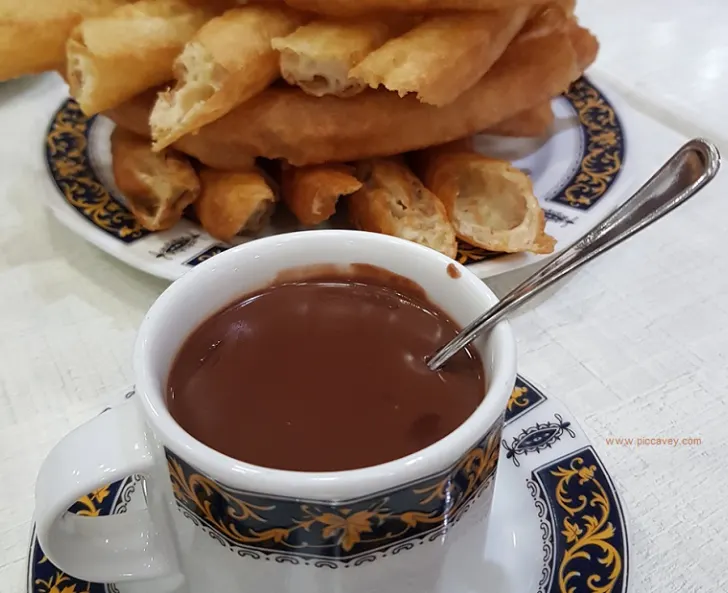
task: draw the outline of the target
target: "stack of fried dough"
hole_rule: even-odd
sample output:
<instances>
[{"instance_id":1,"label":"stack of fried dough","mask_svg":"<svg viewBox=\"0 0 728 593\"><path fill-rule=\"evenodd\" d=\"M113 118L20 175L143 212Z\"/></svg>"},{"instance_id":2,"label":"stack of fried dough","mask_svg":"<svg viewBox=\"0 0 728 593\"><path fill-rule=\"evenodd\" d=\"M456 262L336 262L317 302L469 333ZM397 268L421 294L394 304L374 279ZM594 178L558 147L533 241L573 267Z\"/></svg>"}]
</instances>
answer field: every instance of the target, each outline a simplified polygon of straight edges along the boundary
<instances>
[{"instance_id":1,"label":"stack of fried dough","mask_svg":"<svg viewBox=\"0 0 728 593\"><path fill-rule=\"evenodd\" d=\"M534 137L548 135L553 119L550 100L566 90L596 58L598 42L574 17L574 0L254 0L248 3L231 0L45 0L41 3L0 0L0 78L53 69L61 71L81 109L88 115L103 113L118 125L111 136L115 178L139 223L151 230L168 229L190 211L210 234L224 241L261 231L280 202L304 225L320 225L339 211L356 228L398 236L455 256L459 240L490 251L551 253L555 241L545 233L545 218L526 175L509 164L477 153L468 139L477 133Z\"/></svg>"}]
</instances>

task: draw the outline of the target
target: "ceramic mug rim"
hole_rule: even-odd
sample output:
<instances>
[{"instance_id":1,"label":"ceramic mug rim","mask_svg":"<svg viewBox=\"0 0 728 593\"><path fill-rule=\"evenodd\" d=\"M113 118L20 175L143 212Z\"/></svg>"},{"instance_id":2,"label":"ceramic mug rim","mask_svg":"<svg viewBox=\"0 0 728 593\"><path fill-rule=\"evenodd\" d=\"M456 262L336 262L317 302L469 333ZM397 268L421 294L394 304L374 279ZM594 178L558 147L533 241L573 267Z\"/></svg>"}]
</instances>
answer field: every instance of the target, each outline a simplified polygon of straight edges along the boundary
<instances>
[{"instance_id":1,"label":"ceramic mug rim","mask_svg":"<svg viewBox=\"0 0 728 593\"><path fill-rule=\"evenodd\" d=\"M491 332L489 339L494 355L484 399L472 414L454 431L440 440L408 456L381 464L359 469L330 472L308 472L276 469L258 466L232 458L206 445L189 434L174 419L166 407L163 390L167 377L160 377L153 367L150 351L150 336L161 330L160 322L168 305L179 298L190 299L196 285L220 267L238 268L249 252L263 250L267 243L298 242L302 247L316 241L353 239L368 244L378 243L386 247L427 257L434 267L445 268L454 261L435 250L395 237L359 231L327 230L301 231L258 239L233 247L198 265L172 284L158 297L145 316L139 330L134 350L134 367L137 395L146 420L151 426L155 435L161 436L161 444L200 471L231 488L284 497L303 497L318 500L347 500L416 481L444 470L477 443L503 415L516 378L516 345L508 322L500 322ZM463 266L456 264L461 273L460 279L476 289L483 301L492 307L499 299L478 277ZM204 318L216 312L217 308L211 307ZM365 252L361 260L367 264Z\"/></svg>"}]
</instances>

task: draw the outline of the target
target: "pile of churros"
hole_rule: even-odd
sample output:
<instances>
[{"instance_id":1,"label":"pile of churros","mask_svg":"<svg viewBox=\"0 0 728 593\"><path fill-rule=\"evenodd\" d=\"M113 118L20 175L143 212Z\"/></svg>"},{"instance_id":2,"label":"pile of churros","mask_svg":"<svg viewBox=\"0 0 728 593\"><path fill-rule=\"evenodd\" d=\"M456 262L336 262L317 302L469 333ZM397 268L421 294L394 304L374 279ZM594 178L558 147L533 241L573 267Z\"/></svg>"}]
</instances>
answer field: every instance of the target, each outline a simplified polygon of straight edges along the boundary
<instances>
[{"instance_id":1,"label":"pile of churros","mask_svg":"<svg viewBox=\"0 0 728 593\"><path fill-rule=\"evenodd\" d=\"M187 214L195 217L206 231L223 242L262 231L276 208L286 208L305 226L319 226L338 212L356 228L398 236L455 256L459 240L490 251L552 253L555 241L544 232L545 220L528 176L508 163L478 154L468 139L477 133L533 137L549 134L553 120L551 99L565 91L597 57L598 41L574 18L574 0L252 0L248 3L231 0L46 0L39 2L0 0L0 79L49 70L60 71L82 110L89 115L104 114L117 123L111 140L115 179L136 218L147 230L167 230Z\"/></svg>"}]
</instances>

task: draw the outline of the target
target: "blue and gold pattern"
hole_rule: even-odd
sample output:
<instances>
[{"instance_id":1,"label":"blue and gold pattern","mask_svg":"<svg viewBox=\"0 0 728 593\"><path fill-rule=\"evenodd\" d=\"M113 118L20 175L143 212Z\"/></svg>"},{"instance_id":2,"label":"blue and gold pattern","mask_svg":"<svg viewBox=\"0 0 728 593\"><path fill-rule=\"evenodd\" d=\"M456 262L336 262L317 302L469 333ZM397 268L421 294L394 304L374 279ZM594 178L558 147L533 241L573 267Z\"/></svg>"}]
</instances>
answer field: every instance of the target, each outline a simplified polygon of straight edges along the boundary
<instances>
[{"instance_id":1,"label":"blue and gold pattern","mask_svg":"<svg viewBox=\"0 0 728 593\"><path fill-rule=\"evenodd\" d=\"M538 391L528 382L518 376L512 393L507 404L505 416L505 422L507 424L531 410L546 400L545 396Z\"/></svg>"},{"instance_id":2,"label":"blue and gold pattern","mask_svg":"<svg viewBox=\"0 0 728 593\"><path fill-rule=\"evenodd\" d=\"M564 190L554 197L552 201L580 210L587 210L594 206L616 180L621 170L625 156L625 143L621 123L615 110L602 93L587 78L582 78L573 84L565 96L571 103L577 112L584 136L584 151L579 168Z\"/></svg>"},{"instance_id":3,"label":"blue and gold pattern","mask_svg":"<svg viewBox=\"0 0 728 593\"><path fill-rule=\"evenodd\" d=\"M69 99L62 105L53 118L46 140L46 158L54 181L68 203L90 222L110 235L126 243L130 243L149 234L134 218L130 211L104 187L94 169L88 153L89 133L95 119L86 117L74 100ZM584 151L580 158L578 169L572 179L550 200L579 210L587 210L596 204L616 180L624 161L624 137L618 116L604 95L585 77L575 82L564 96L577 112L584 138ZM464 264L480 262L504 256L461 242L458 247L457 261ZM189 266L194 266L228 248L220 243L184 263ZM572 223L565 215L558 215L558 223L564 225ZM554 220L554 211L549 211L547 218Z\"/></svg>"},{"instance_id":4,"label":"blue and gold pattern","mask_svg":"<svg viewBox=\"0 0 728 593\"><path fill-rule=\"evenodd\" d=\"M534 496L542 523L542 532L552 538L552 543L544 541L544 551L552 560L548 577L542 580L539 593L620 593L626 590L627 561L627 542L622 509L610 480L592 447L585 447L533 471L529 488Z\"/></svg>"},{"instance_id":5,"label":"blue and gold pattern","mask_svg":"<svg viewBox=\"0 0 728 593\"><path fill-rule=\"evenodd\" d=\"M52 121L46 137L46 158L54 182L69 204L81 215L94 225L108 234L126 243L131 243L149 234L135 219L131 212L120 202L112 196L97 176L88 153L89 135L94 119L86 117L74 100L68 99L56 113Z\"/></svg>"},{"instance_id":6,"label":"blue and gold pattern","mask_svg":"<svg viewBox=\"0 0 728 593\"><path fill-rule=\"evenodd\" d=\"M353 560L360 561L374 559L373 555L391 549L400 549L408 543L436 538L457 521L493 478L498 461L501 427L500 422L455 465L444 472L397 489L335 504L272 497L228 489L200 473L168 450L167 455L174 495L181 510L199 526L203 527L221 542L248 551L254 557L272 553L300 559L328 561L316 566L333 566Z\"/></svg>"},{"instance_id":7,"label":"blue and gold pattern","mask_svg":"<svg viewBox=\"0 0 728 593\"><path fill-rule=\"evenodd\" d=\"M621 123L614 109L603 94L595 87L587 77L582 77L573 84L564 96L570 103L578 115L584 137L583 150L577 171L564 187L560 189L551 201L581 210L587 210L599 202L616 180L624 162L625 152L625 143ZM461 264L476 263L505 255L492 252L460 242L457 258ZM561 216L557 222L561 224L569 224L569 218Z\"/></svg>"},{"instance_id":8,"label":"blue and gold pattern","mask_svg":"<svg viewBox=\"0 0 728 593\"><path fill-rule=\"evenodd\" d=\"M55 567L47 558L35 538L29 561L32 568L31 573L30 593L106 593L106 587L103 585L79 581ZM130 492L128 486L134 482L134 477L130 479L107 486L93 492L77 501L68 512L85 516L102 516L124 512L115 508L120 499L119 495L124 491Z\"/></svg>"},{"instance_id":9,"label":"blue and gold pattern","mask_svg":"<svg viewBox=\"0 0 728 593\"><path fill-rule=\"evenodd\" d=\"M613 484L593 449L587 445L532 471L525 483L535 503L542 534L541 578L537 590L523 593L627 593L629 565L628 543L623 512ZM368 506L362 501L326 509L310 503L301 524L289 534L285 529L269 533L271 548L283 542L293 543L292 535L298 532L302 543L307 544L306 535L340 548L372 545L371 540L386 522L394 520L397 526L406 527L403 518L426 529L431 525L419 519L436 520L445 506L454 515L462 515L467 507L462 503L464 491L482 488L495 454L492 447L501 438L496 432L493 444L487 438L484 448L457 465L463 478L436 477L422 487L410 485L412 508L431 508L424 500L441 503L431 515L409 516L395 512L386 492ZM256 517L266 519L274 510L267 507L298 502L289 500L254 500L209 484L204 477L193 482L188 469L184 483L201 502L214 500L213 517L225 517L228 528L235 527L240 535L258 537L271 528L282 527L259 522ZM29 565L28 593L119 593L115 586L78 581L51 564L33 537ZM79 500L69 511L92 516L124 513L133 496L140 478L132 478L93 492ZM271 559L291 563L336 568L342 565L341 560L318 553L319 559L308 558L300 552L273 554L234 544L188 508L190 501L180 504L182 512L219 542L242 556ZM510 406L518 411L531 410L547 399L520 376L511 400L525 403ZM433 530L430 536L417 536L391 547L392 554L412 548L418 543L439 537L443 528ZM375 560L379 552L361 555L343 566L354 566ZM255 531L246 533L238 528L238 521L246 516ZM524 469L506 463L500 471L524 473ZM516 437L515 428L506 429L503 437ZM457 501L448 504L444 499L452 493Z\"/></svg>"},{"instance_id":10,"label":"blue and gold pattern","mask_svg":"<svg viewBox=\"0 0 728 593\"><path fill-rule=\"evenodd\" d=\"M207 260L229 249L229 247L225 245L221 244L217 244L208 248L202 252L196 255L189 260L185 262L185 266L186 265L194 267Z\"/></svg>"}]
</instances>

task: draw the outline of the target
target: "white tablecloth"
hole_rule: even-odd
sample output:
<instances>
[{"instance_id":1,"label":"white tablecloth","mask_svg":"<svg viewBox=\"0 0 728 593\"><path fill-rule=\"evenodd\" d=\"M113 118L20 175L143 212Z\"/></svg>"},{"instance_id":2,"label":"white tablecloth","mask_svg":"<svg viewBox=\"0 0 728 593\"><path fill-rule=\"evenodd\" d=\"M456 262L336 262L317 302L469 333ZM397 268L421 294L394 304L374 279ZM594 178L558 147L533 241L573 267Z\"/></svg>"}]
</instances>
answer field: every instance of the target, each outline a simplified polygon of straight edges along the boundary
<instances>
[{"instance_id":1,"label":"white tablecloth","mask_svg":"<svg viewBox=\"0 0 728 593\"><path fill-rule=\"evenodd\" d=\"M522 374L562 400L577 416L616 481L631 516L632 568L630 590L636 593L728 590L728 557L724 541L728 533L727 476L721 459L728 440L728 254L725 246L728 227L728 174L723 174L693 202L567 280L515 320ZM30 79L0 85L0 443L0 591L23 593L36 471L50 447L72 428L89 418L133 381L130 358L136 329L144 312L166 285L114 261L58 225L44 210L38 193L46 190L39 143L48 118L41 109L48 80ZM604 48L593 72L642 114L631 119L630 159L640 164L635 179L650 172L689 136L702 134L714 138L728 154L728 4L715 0L690 3L683 0L582 0L580 15L599 34ZM699 445L670 448L608 445L607 437L660 437L701 438ZM523 273L490 282L497 291L506 291Z\"/></svg>"}]
</instances>

